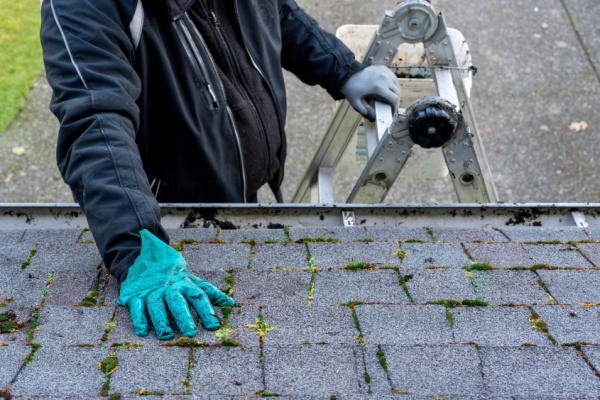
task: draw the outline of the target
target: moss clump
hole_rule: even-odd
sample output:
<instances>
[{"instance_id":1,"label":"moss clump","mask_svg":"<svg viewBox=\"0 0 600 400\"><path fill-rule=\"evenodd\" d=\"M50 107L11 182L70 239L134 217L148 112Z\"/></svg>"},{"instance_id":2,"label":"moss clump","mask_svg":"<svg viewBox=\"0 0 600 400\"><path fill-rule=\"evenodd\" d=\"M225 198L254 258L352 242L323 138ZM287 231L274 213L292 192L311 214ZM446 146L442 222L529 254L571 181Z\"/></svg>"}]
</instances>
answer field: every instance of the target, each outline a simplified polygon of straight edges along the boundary
<instances>
[{"instance_id":1,"label":"moss clump","mask_svg":"<svg viewBox=\"0 0 600 400\"><path fill-rule=\"evenodd\" d=\"M403 249L400 248L396 250L396 254L397 256L400 260L404 260L405 259L407 255L407 251Z\"/></svg>"},{"instance_id":2,"label":"moss clump","mask_svg":"<svg viewBox=\"0 0 600 400\"><path fill-rule=\"evenodd\" d=\"M434 234L433 229L429 227L425 227L425 229L433 242L437 242L438 241Z\"/></svg>"},{"instance_id":3,"label":"moss clump","mask_svg":"<svg viewBox=\"0 0 600 400\"><path fill-rule=\"evenodd\" d=\"M424 243L425 241L421 239L414 238L410 238L405 240L401 241L404 243Z\"/></svg>"},{"instance_id":4,"label":"moss clump","mask_svg":"<svg viewBox=\"0 0 600 400\"><path fill-rule=\"evenodd\" d=\"M108 396L110 388L110 382L112 373L118 369L118 359L116 353L112 353L112 354L108 356L98 364L99 369L104 373L105 379L101 391L101 396Z\"/></svg>"},{"instance_id":5,"label":"moss clump","mask_svg":"<svg viewBox=\"0 0 600 400\"><path fill-rule=\"evenodd\" d=\"M139 342L114 342L116 343L112 343L110 347L118 349L127 349L143 347L145 345Z\"/></svg>"},{"instance_id":6,"label":"moss clump","mask_svg":"<svg viewBox=\"0 0 600 400\"><path fill-rule=\"evenodd\" d=\"M353 270L351 271L361 270L374 269L374 267L366 262L363 261L353 260L341 269L348 270Z\"/></svg>"},{"instance_id":7,"label":"moss clump","mask_svg":"<svg viewBox=\"0 0 600 400\"><path fill-rule=\"evenodd\" d=\"M185 347L190 348L205 347L209 346L209 344L205 342L195 340L191 338L182 336L176 340L161 345L161 346L168 347Z\"/></svg>"},{"instance_id":8,"label":"moss clump","mask_svg":"<svg viewBox=\"0 0 600 400\"><path fill-rule=\"evenodd\" d=\"M285 226L283 229L285 239L284 239L283 243L285 244L292 243L293 241L290 235L289 227Z\"/></svg>"},{"instance_id":9,"label":"moss clump","mask_svg":"<svg viewBox=\"0 0 600 400\"><path fill-rule=\"evenodd\" d=\"M471 262L470 264L462 268L470 272L475 271L488 271L493 269L493 267L487 262Z\"/></svg>"},{"instance_id":10,"label":"moss clump","mask_svg":"<svg viewBox=\"0 0 600 400\"><path fill-rule=\"evenodd\" d=\"M541 317L541 316L534 311L532 311L530 315L530 319L529 319L532 324L531 328L534 329L538 330L546 335L551 342L556 346L558 344L554 337L549 333L548 327L544 320Z\"/></svg>"},{"instance_id":11,"label":"moss clump","mask_svg":"<svg viewBox=\"0 0 600 400\"><path fill-rule=\"evenodd\" d=\"M453 314L450 308L446 308L446 318L451 328L455 325L454 324Z\"/></svg>"},{"instance_id":12,"label":"moss clump","mask_svg":"<svg viewBox=\"0 0 600 400\"><path fill-rule=\"evenodd\" d=\"M215 335L219 340L223 346L230 347L240 347L242 344L234 340L230 336L234 331L230 327L228 320L226 319L222 324L220 328L216 332L215 330Z\"/></svg>"},{"instance_id":13,"label":"moss clump","mask_svg":"<svg viewBox=\"0 0 600 400\"><path fill-rule=\"evenodd\" d=\"M37 246L34 246L30 251L25 261L22 263L21 268L23 270L27 268L30 264L31 260L36 253L37 251Z\"/></svg>"},{"instance_id":14,"label":"moss clump","mask_svg":"<svg viewBox=\"0 0 600 400\"><path fill-rule=\"evenodd\" d=\"M265 239L263 243L266 244L275 244L279 243L277 241L273 239L268 238L266 239Z\"/></svg>"},{"instance_id":15,"label":"moss clump","mask_svg":"<svg viewBox=\"0 0 600 400\"><path fill-rule=\"evenodd\" d=\"M24 326L23 322L17 320L16 312L10 310L0 314L0 333L11 333L16 332Z\"/></svg>"},{"instance_id":16,"label":"moss clump","mask_svg":"<svg viewBox=\"0 0 600 400\"><path fill-rule=\"evenodd\" d=\"M258 244L256 240L254 239L244 239L240 242L243 244L248 244L252 246L256 246Z\"/></svg>"},{"instance_id":17,"label":"moss clump","mask_svg":"<svg viewBox=\"0 0 600 400\"><path fill-rule=\"evenodd\" d=\"M413 275L404 275L399 274L398 276L399 282L408 298L412 301L413 301L407 282L411 280L413 277Z\"/></svg>"},{"instance_id":18,"label":"moss clump","mask_svg":"<svg viewBox=\"0 0 600 400\"><path fill-rule=\"evenodd\" d=\"M14 297L9 297L5 298L4 297L1 301L0 299L0 307L7 307L8 303L9 303L14 300Z\"/></svg>"},{"instance_id":19,"label":"moss clump","mask_svg":"<svg viewBox=\"0 0 600 400\"><path fill-rule=\"evenodd\" d=\"M277 328L269 325L264 319L262 312L259 312L254 324L245 325L244 327L248 329L256 330L258 332L259 338L261 342L261 347L265 337L272 331Z\"/></svg>"},{"instance_id":20,"label":"moss clump","mask_svg":"<svg viewBox=\"0 0 600 400\"><path fill-rule=\"evenodd\" d=\"M489 306L489 302L484 300L476 299L466 299L461 301L457 300L449 299L442 299L444 300L429 301L425 304L436 305L442 305L448 308L452 308L457 306L480 307L485 307Z\"/></svg>"},{"instance_id":21,"label":"moss clump","mask_svg":"<svg viewBox=\"0 0 600 400\"><path fill-rule=\"evenodd\" d=\"M95 241L90 239L85 239L87 240L84 240L80 243L85 244L95 244Z\"/></svg>"},{"instance_id":22,"label":"moss clump","mask_svg":"<svg viewBox=\"0 0 600 400\"><path fill-rule=\"evenodd\" d=\"M466 299L461 302L463 306L474 307L487 307L489 306L489 302L479 299Z\"/></svg>"},{"instance_id":23,"label":"moss clump","mask_svg":"<svg viewBox=\"0 0 600 400\"><path fill-rule=\"evenodd\" d=\"M308 237L295 241L298 243L306 244L309 243L340 243L341 241L340 239L336 237L321 236L319 237Z\"/></svg>"},{"instance_id":24,"label":"moss clump","mask_svg":"<svg viewBox=\"0 0 600 400\"><path fill-rule=\"evenodd\" d=\"M256 395L260 397L279 397L279 394L273 392L269 392L265 390L263 390L255 392L255 396Z\"/></svg>"},{"instance_id":25,"label":"moss clump","mask_svg":"<svg viewBox=\"0 0 600 400\"><path fill-rule=\"evenodd\" d=\"M134 394L138 396L151 396L149 395L158 396L162 396L165 394L159 391L150 391L150 390L146 388L142 388L137 391Z\"/></svg>"},{"instance_id":26,"label":"moss clump","mask_svg":"<svg viewBox=\"0 0 600 400\"><path fill-rule=\"evenodd\" d=\"M364 304L362 301L357 300L353 300L346 303L342 303L341 305L347 307L351 310L353 310L356 306Z\"/></svg>"},{"instance_id":27,"label":"moss clump","mask_svg":"<svg viewBox=\"0 0 600 400\"><path fill-rule=\"evenodd\" d=\"M79 302L74 304L74 306L91 307L96 306L97 304L98 298L100 294L99 287L99 283L100 282L96 281L93 289L88 293L86 297Z\"/></svg>"},{"instance_id":28,"label":"moss clump","mask_svg":"<svg viewBox=\"0 0 600 400\"><path fill-rule=\"evenodd\" d=\"M225 278L225 282L226 284L225 286L220 288L221 291L229 296L232 296L234 292L235 277L234 274L233 269L230 269L227 274Z\"/></svg>"},{"instance_id":29,"label":"moss clump","mask_svg":"<svg viewBox=\"0 0 600 400\"><path fill-rule=\"evenodd\" d=\"M199 244L199 241L193 238L185 238L180 242L184 244L195 245Z\"/></svg>"},{"instance_id":30,"label":"moss clump","mask_svg":"<svg viewBox=\"0 0 600 400\"><path fill-rule=\"evenodd\" d=\"M388 370L388 369L386 357L384 353L381 349L382 348L378 348L378 350L376 354L380 364L383 369L387 374Z\"/></svg>"}]
</instances>

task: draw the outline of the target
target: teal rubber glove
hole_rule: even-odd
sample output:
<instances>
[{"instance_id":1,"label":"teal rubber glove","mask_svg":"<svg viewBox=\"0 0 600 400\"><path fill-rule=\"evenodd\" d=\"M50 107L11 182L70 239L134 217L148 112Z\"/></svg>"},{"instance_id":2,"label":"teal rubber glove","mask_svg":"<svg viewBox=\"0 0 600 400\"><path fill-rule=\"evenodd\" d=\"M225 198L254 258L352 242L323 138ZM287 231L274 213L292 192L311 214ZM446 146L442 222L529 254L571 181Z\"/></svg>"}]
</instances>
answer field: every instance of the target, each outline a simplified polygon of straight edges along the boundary
<instances>
[{"instance_id":1,"label":"teal rubber glove","mask_svg":"<svg viewBox=\"0 0 600 400\"><path fill-rule=\"evenodd\" d=\"M370 104L371 100L380 101L391 105L394 113L398 107L400 99L400 87L396 76L390 69L385 66L370 66L351 76L343 86L341 92L347 99L354 109L370 121L374 121L376 116L374 108Z\"/></svg>"},{"instance_id":2,"label":"teal rubber glove","mask_svg":"<svg viewBox=\"0 0 600 400\"><path fill-rule=\"evenodd\" d=\"M190 310L188 303L195 309L204 327L209 330L219 329L220 324L212 304L219 306L234 306L236 302L213 285L194 276L188 271L185 260L178 252L146 230L141 231L142 244L141 253L129 270L127 278L121 285L118 304L129 308L131 319L136 335L143 336L148 335L148 321L146 315L147 310L158 338L164 340L172 338L174 335L169 323L167 307L173 316L182 335L192 337L197 333L197 328Z\"/></svg>"}]
</instances>

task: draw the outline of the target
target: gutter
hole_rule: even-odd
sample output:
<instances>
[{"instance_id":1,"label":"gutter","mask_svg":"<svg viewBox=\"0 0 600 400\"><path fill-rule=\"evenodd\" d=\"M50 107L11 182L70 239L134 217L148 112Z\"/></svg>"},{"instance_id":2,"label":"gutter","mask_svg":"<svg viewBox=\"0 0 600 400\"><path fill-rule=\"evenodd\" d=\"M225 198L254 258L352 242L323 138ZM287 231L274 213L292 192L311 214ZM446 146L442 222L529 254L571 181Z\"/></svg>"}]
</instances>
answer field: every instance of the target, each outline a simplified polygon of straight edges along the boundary
<instances>
[{"instance_id":1,"label":"gutter","mask_svg":"<svg viewBox=\"0 0 600 400\"><path fill-rule=\"evenodd\" d=\"M600 227L600 203L521 203L499 204L299 204L161 204L162 223L166 229L187 228L256 229L261 228L282 228L286 226L309 227L354 226L358 227L381 226L467 228L486 228L508 226L551 227ZM76 204L22 203L0 203L0 230L19 229L82 229L88 227L87 221L80 207Z\"/></svg>"}]
</instances>

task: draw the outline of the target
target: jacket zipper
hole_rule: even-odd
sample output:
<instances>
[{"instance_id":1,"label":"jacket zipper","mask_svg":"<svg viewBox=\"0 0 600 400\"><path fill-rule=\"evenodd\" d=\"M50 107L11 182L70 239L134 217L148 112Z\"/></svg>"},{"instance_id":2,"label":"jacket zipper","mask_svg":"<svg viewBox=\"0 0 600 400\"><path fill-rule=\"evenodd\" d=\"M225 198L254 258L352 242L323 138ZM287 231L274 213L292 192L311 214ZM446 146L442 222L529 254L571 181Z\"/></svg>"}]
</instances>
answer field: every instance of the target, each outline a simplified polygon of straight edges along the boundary
<instances>
[{"instance_id":1,"label":"jacket zipper","mask_svg":"<svg viewBox=\"0 0 600 400\"><path fill-rule=\"evenodd\" d=\"M242 174L242 178L244 195L244 203L248 202L247 201L246 196L246 179L244 167L243 168L244 163L243 154L241 150L241 144L238 132L232 112L229 106L226 106L228 116L234 131L237 146L239 153L242 166L241 170Z\"/></svg>"},{"instance_id":2,"label":"jacket zipper","mask_svg":"<svg viewBox=\"0 0 600 400\"><path fill-rule=\"evenodd\" d=\"M246 195L246 186L247 188L245 168L243 161L243 156L240 144L240 138L231 113L229 107L227 107L227 115L234 132L234 137L236 141L242 178L242 195L245 204L247 202ZM194 29L194 31L202 46L208 56L222 94L223 98L226 98L225 91L221 80L218 75L216 64L202 36L195 25L191 23ZM183 15L186 19L191 21L186 11ZM205 65L204 62L197 51L198 57L202 61L202 65ZM195 45L192 40L193 47L195 47ZM208 74L204 75L208 77Z\"/></svg>"},{"instance_id":3,"label":"jacket zipper","mask_svg":"<svg viewBox=\"0 0 600 400\"><path fill-rule=\"evenodd\" d=\"M266 164L266 175L268 173L271 162L270 157L270 153L266 131L255 105L250 96L245 86L241 82L239 74L239 69L234 57L222 31L221 26L213 7L213 3L211 0L210 7L208 10L213 26L215 29L232 68L234 72L235 80L247 103L250 107L256 121L261 130L261 141L264 151L264 160Z\"/></svg>"},{"instance_id":4,"label":"jacket zipper","mask_svg":"<svg viewBox=\"0 0 600 400\"><path fill-rule=\"evenodd\" d=\"M178 19L177 24L180 30L180 38L183 45L190 60L194 66L199 76L203 81L200 86L204 87L202 91L210 109L218 108L218 101L212 87L208 81L207 77L208 75L205 63L204 62L199 53L198 49L193 41L189 30L185 23L185 19ZM181 33L183 33L183 38L181 34Z\"/></svg>"}]
</instances>

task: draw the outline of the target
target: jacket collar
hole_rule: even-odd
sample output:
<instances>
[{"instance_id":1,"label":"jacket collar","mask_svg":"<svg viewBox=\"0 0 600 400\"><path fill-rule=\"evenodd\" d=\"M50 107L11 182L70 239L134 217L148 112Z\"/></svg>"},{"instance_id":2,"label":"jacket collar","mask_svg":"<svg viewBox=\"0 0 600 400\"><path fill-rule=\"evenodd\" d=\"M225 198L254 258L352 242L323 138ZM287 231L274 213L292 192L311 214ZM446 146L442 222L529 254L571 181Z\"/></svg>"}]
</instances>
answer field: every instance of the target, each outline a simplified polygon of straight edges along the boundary
<instances>
[{"instance_id":1,"label":"jacket collar","mask_svg":"<svg viewBox=\"0 0 600 400\"><path fill-rule=\"evenodd\" d=\"M163 0L166 7L167 14L170 19L174 19L182 14L187 11L196 0Z\"/></svg>"}]
</instances>

